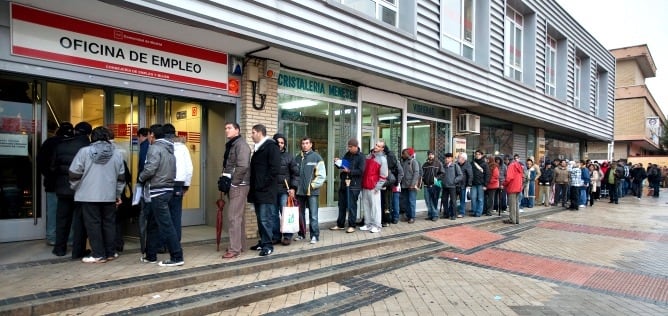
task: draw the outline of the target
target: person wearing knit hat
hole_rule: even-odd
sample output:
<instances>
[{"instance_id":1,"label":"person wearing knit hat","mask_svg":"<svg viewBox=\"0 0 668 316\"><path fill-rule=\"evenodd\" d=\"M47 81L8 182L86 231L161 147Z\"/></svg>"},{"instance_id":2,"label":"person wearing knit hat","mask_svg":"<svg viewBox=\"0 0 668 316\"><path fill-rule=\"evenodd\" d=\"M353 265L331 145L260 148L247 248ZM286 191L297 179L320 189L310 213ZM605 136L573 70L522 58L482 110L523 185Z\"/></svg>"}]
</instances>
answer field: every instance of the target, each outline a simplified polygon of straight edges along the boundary
<instances>
[{"instance_id":1,"label":"person wearing knit hat","mask_svg":"<svg viewBox=\"0 0 668 316\"><path fill-rule=\"evenodd\" d=\"M410 147L403 150L401 154L402 162L402 167L404 172L404 176L401 180L401 197L402 207L405 211L406 220L410 223L414 223L416 214L416 200L417 190L419 189L421 180L419 163L415 159L415 151Z\"/></svg>"},{"instance_id":2,"label":"person wearing knit hat","mask_svg":"<svg viewBox=\"0 0 668 316\"><path fill-rule=\"evenodd\" d=\"M365 158L358 146L358 141L354 138L350 138L348 142L348 149L342 158L334 157L334 164L339 169L340 185L338 192L338 211L337 224L329 228L331 230L345 230L346 216L348 225L346 232L351 233L355 232L357 217L357 208L359 196L361 191L362 177L365 167Z\"/></svg>"}]
</instances>

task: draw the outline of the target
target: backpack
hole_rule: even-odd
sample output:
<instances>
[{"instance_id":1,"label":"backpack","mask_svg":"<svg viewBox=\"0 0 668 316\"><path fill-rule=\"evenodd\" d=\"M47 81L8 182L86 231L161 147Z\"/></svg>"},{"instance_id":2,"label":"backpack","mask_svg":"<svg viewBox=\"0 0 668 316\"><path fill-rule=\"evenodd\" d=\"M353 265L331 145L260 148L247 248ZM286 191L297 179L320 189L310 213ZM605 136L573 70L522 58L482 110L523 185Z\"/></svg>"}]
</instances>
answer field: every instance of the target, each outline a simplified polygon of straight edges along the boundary
<instances>
[{"instance_id":1,"label":"backpack","mask_svg":"<svg viewBox=\"0 0 668 316\"><path fill-rule=\"evenodd\" d=\"M384 187L389 187L397 185L398 168L397 167L398 162L396 156L390 152L389 152L386 157L388 165L388 175L384 184Z\"/></svg>"}]
</instances>

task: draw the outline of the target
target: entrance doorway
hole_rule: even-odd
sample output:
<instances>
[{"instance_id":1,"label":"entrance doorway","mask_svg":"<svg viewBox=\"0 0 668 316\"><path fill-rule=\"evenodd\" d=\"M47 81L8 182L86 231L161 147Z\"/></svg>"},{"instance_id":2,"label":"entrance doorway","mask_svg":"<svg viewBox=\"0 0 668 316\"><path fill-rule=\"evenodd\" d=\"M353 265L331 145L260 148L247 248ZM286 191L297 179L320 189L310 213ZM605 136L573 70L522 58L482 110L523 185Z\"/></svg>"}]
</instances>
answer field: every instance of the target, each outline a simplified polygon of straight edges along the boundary
<instances>
[{"instance_id":1,"label":"entrance doorway","mask_svg":"<svg viewBox=\"0 0 668 316\"><path fill-rule=\"evenodd\" d=\"M40 207L41 187L36 166L36 140L40 140L40 120L39 109L34 106L38 103L37 94L41 87L39 83L26 79L0 77L0 242L43 238L45 230L44 216Z\"/></svg>"},{"instance_id":2,"label":"entrance doorway","mask_svg":"<svg viewBox=\"0 0 668 316\"><path fill-rule=\"evenodd\" d=\"M94 127L105 125L114 131L116 147L121 150L133 175L133 187L136 181L139 148L136 135L138 128L155 124L172 123L177 131L176 137L184 141L190 152L193 163L193 175L190 188L184 198L182 222L184 226L205 224L205 209L202 202L203 190L202 170L206 155L206 146L201 146L205 126L206 108L221 105L216 102L208 102L204 107L201 101L139 91L125 91L112 88L68 82L59 82L0 73L0 242L42 239L47 235L47 220L55 219L55 209L47 212L47 197L51 197L44 192L36 156L43 141L52 136L63 122L77 123L83 121L89 122Z\"/></svg>"}]
</instances>

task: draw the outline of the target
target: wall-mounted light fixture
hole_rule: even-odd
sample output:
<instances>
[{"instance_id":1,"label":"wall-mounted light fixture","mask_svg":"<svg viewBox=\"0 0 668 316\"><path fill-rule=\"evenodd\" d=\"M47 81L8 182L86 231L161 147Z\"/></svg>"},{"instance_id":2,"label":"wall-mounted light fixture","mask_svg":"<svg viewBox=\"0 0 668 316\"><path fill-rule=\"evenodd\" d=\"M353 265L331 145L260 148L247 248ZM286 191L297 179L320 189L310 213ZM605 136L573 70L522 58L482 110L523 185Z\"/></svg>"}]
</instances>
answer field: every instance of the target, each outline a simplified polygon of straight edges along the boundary
<instances>
[{"instance_id":1,"label":"wall-mounted light fixture","mask_svg":"<svg viewBox=\"0 0 668 316\"><path fill-rule=\"evenodd\" d=\"M252 105L254 109L258 110L262 110L264 107L266 99L266 91L267 89L266 84L266 79L264 78L258 80L258 69L256 65L251 65L247 67L247 80L251 81L252 87ZM260 94L260 105L256 104L256 94ZM259 81L259 87L257 86Z\"/></svg>"}]
</instances>

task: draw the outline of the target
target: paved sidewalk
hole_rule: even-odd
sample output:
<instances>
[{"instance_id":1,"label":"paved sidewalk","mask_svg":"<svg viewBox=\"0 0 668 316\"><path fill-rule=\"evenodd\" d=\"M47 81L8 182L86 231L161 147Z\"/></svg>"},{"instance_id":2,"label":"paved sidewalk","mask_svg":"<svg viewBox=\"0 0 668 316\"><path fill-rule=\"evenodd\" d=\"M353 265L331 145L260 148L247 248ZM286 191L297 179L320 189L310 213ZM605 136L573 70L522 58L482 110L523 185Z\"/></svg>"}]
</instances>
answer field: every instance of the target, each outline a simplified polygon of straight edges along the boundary
<instances>
[{"instance_id":1,"label":"paved sidewalk","mask_svg":"<svg viewBox=\"0 0 668 316\"><path fill-rule=\"evenodd\" d=\"M184 247L186 265L174 269L139 263L139 253L129 249L116 260L103 264L85 264L60 258L28 262L24 261L0 265L0 300L39 293L48 294L90 284L173 273L216 264L245 265L281 255L303 255L314 249L347 245L419 232L426 240L396 247L388 246L323 261L314 261L302 266L266 270L233 278L165 291L160 294L142 295L122 301L102 303L90 308L71 309L58 315L100 315L198 294L222 287L221 281L231 288L263 280L271 280L346 262L381 256L385 253L436 241L452 246L454 250L379 270L265 299L229 310L218 312L212 315L340 315L562 315L668 315L668 196L668 191L664 190L660 199L624 197L617 206L603 201L579 211L564 211L560 208L535 208L525 210L522 225L502 224L499 216L432 221L418 219L413 225L404 222L383 229L381 233L331 231L323 224L320 243L296 242L289 246L276 245L276 252L267 258L258 257L257 252L248 250L235 260L223 261L212 240L194 241ZM198 227L207 235L210 228ZM537 218L533 215L541 212L545 215Z\"/></svg>"},{"instance_id":2,"label":"paved sidewalk","mask_svg":"<svg viewBox=\"0 0 668 316\"><path fill-rule=\"evenodd\" d=\"M447 228L426 233L428 238L438 239L457 247L459 251L442 253L436 258L355 277L343 282L329 284L269 299L212 315L292 315L297 314L400 315L668 315L668 207L666 193L662 192L662 199L645 198L639 201L632 197L623 198L618 206L602 201L579 211L563 211L517 226L492 223L475 227L466 225ZM363 300L344 303L358 296L366 296ZM342 290L341 285L356 284ZM363 295L371 290L372 295Z\"/></svg>"}]
</instances>

